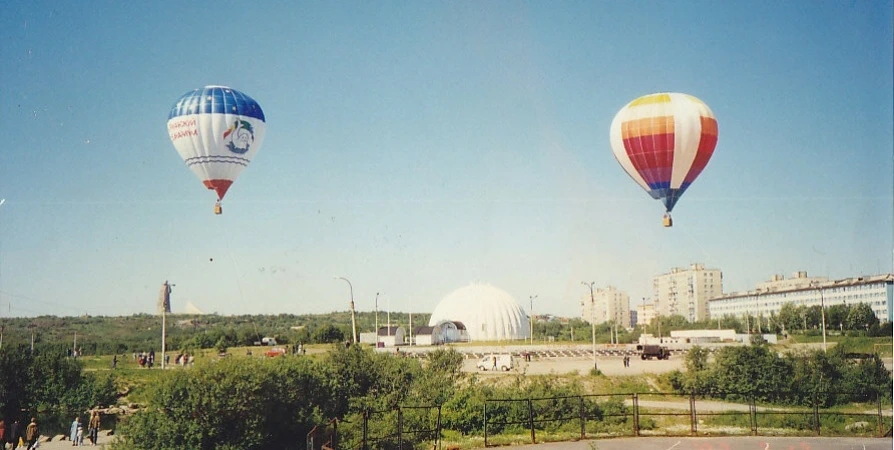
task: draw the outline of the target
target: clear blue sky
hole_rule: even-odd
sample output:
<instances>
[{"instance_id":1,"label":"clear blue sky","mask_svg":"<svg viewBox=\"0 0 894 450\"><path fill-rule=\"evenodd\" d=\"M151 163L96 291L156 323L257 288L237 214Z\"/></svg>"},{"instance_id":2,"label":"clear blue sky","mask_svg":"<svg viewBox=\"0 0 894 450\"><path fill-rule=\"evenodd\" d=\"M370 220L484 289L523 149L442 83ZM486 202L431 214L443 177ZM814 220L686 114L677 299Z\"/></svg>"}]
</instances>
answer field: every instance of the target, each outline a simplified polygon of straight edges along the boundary
<instances>
[{"instance_id":1,"label":"clear blue sky","mask_svg":"<svg viewBox=\"0 0 894 450\"><path fill-rule=\"evenodd\" d=\"M429 313L445 294L479 280L509 291L526 309L536 293L535 311L578 316L584 280L628 291L634 304L651 293L651 277L697 261L723 271L725 291L745 290L777 273L807 272L834 278L891 272L894 222L894 146L892 108L892 1L743 1L367 2L22 2L6 5L0 19L0 133L0 199L0 316L100 314L119 315L153 311L161 282L172 281L175 313L188 301L209 313L313 313L348 309L348 286L333 275L351 279L358 309L370 311L378 291L381 308ZM634 183L615 161L609 143L609 124L619 108L638 96L659 91L686 92L705 100L718 118L720 137L712 161L674 209L675 227L661 227L662 206ZM166 122L171 105L185 92L210 84L224 84L245 92L262 104L268 121L264 146L227 194L222 217L211 214L214 197L185 166L167 137Z\"/></svg>"}]
</instances>

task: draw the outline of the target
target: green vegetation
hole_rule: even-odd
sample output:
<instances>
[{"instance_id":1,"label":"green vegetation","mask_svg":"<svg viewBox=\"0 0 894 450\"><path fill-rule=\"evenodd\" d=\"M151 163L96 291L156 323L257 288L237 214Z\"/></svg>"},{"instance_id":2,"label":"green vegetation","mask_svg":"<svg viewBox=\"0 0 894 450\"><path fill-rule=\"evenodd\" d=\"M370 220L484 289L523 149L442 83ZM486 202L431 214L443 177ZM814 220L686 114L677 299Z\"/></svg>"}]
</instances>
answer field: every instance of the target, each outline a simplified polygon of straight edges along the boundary
<instances>
[{"instance_id":1,"label":"green vegetation","mask_svg":"<svg viewBox=\"0 0 894 450\"><path fill-rule=\"evenodd\" d=\"M674 371L665 376L675 391L725 399L743 400L753 396L759 401L771 404L828 407L847 403L873 401L878 395L890 404L892 392L892 378L877 354L860 359L849 358L849 345L843 344L834 347L827 353L820 350L779 354L766 345L755 345L722 348L714 357L714 362L709 362L707 350L696 347L686 355L687 372Z\"/></svg>"},{"instance_id":2,"label":"green vegetation","mask_svg":"<svg viewBox=\"0 0 894 450\"><path fill-rule=\"evenodd\" d=\"M117 401L113 377L106 373L84 373L80 363L75 359L52 353L30 352L30 348L22 347L10 347L5 345L0 352L0 417L20 420L27 424L28 417L40 417L45 430L53 430L69 422L74 414L80 414L92 407L114 405Z\"/></svg>"},{"instance_id":3,"label":"green vegetation","mask_svg":"<svg viewBox=\"0 0 894 450\"><path fill-rule=\"evenodd\" d=\"M351 321L349 312L335 312L321 315L294 315L290 314L225 316L213 315L168 315L166 320L167 346L168 351L182 350L192 353L196 350L251 346L265 337L275 337L280 344L343 342L351 337ZM32 318L3 318L0 322L4 346L30 345L33 331L35 348L47 352L67 354L76 347L83 355L97 355L128 354L141 351L160 350L162 320L159 315L137 314L123 317L66 317L44 316ZM358 332L372 332L375 327L375 313L359 311L356 315ZM407 327L409 323L409 313L391 312L391 322ZM414 326L428 323L429 315L413 313ZM379 313L379 326L385 326L385 313Z\"/></svg>"},{"instance_id":4,"label":"green vegetation","mask_svg":"<svg viewBox=\"0 0 894 450\"><path fill-rule=\"evenodd\" d=\"M196 355L196 367L164 371L137 368L131 352L158 348L160 318L146 315L123 318L69 318L5 319L4 347L0 352L0 411L4 416L38 414L48 430L63 431L74 412L118 402L137 403L141 411L125 416L118 425L116 449L215 448L295 448L313 427L337 418L343 446L357 446L366 421L368 437L382 447L396 446L398 422L403 425L405 445L430 446L439 408L444 440L465 447L482 445L486 419L489 444L529 441L528 418L532 410L537 417L537 441L572 439L580 435L579 412L583 409L587 418L584 428L588 435L615 436L629 434L633 424L629 401L630 393L641 393L640 399L660 400L660 392L675 391L674 395L742 401L754 397L760 405L781 405L789 409L840 408L848 413L874 411L878 393L886 406L891 404L892 380L877 356L864 355L890 347L890 338L867 337L865 329L829 336L830 352L793 350L786 347L796 343L822 342L812 329L792 335L779 346L758 345L724 348L713 354L697 346L686 355L686 371L660 376L604 377L600 372L538 376L482 377L461 372L462 355L453 350L436 350L420 358L373 352L369 347L340 345L349 332L350 317L346 312L320 316L169 317L169 355L186 350ZM559 340L574 329L575 339L590 337L591 326L575 321L538 323L534 334ZM264 336L275 336L280 343L304 343L306 356L261 357L265 348L251 345ZM761 415L762 427L791 428L791 433L810 432L813 422L800 415ZM645 434L660 433L675 426L675 415L641 417L639 425ZM821 417L821 427L835 432L852 422L837 416ZM733 415L706 417L706 429L743 420ZM79 358L67 357L75 329L83 352ZM372 330L373 314L363 312L360 330ZM662 325L662 331L689 324L673 318ZM31 323L35 322L35 354L29 351ZM611 325L601 325L596 333L607 341ZM621 331L622 343L635 335ZM117 368L111 371L113 354L118 357Z\"/></svg>"}]
</instances>

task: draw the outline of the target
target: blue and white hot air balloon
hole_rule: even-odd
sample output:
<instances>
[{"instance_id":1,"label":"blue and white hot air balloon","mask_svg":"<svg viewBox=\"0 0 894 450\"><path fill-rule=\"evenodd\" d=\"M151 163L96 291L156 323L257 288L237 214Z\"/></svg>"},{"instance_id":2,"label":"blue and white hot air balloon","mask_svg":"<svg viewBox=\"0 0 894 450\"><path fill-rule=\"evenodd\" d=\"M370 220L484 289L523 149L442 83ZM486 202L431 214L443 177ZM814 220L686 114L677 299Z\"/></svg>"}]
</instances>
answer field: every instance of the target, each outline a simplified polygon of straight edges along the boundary
<instances>
[{"instance_id":1,"label":"blue and white hot air balloon","mask_svg":"<svg viewBox=\"0 0 894 450\"><path fill-rule=\"evenodd\" d=\"M214 208L217 215L222 212L220 203L229 188L243 169L247 167L260 148L265 135L265 116L260 106L255 100L241 92L225 86L208 86L185 93L177 100L171 110L167 122L169 135L174 146L186 164L208 189L216 191L218 198Z\"/></svg>"}]
</instances>

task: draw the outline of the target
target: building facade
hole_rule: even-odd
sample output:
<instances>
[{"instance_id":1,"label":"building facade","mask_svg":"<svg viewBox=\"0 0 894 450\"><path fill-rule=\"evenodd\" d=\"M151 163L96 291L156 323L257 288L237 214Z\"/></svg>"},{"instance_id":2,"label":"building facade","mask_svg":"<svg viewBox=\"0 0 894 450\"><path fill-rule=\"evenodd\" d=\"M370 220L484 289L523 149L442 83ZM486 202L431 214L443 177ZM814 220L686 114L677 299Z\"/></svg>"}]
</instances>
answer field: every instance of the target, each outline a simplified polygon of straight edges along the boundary
<instances>
[{"instance_id":1,"label":"building facade","mask_svg":"<svg viewBox=\"0 0 894 450\"><path fill-rule=\"evenodd\" d=\"M894 300L894 275L888 274L863 277L857 277L831 281L823 277L808 278L806 272L797 272L791 279L786 279L780 275L775 275L769 282L761 283L755 290L742 293L733 293L718 297L709 301L710 317L721 317L725 316L742 317L746 315L767 317L773 314L778 314L783 304L792 303L797 306L826 306L860 303L868 303L881 323L892 322L892 312Z\"/></svg>"},{"instance_id":2,"label":"building facade","mask_svg":"<svg viewBox=\"0 0 894 450\"><path fill-rule=\"evenodd\" d=\"M593 291L592 300L588 292L581 302L581 310L582 318L588 322L598 324L614 321L615 324L626 327L630 324L629 295L622 291L617 290L614 286L609 286L605 288L598 288Z\"/></svg>"},{"instance_id":3,"label":"building facade","mask_svg":"<svg viewBox=\"0 0 894 450\"><path fill-rule=\"evenodd\" d=\"M637 306L638 325L639 324L646 326L650 325L652 321L656 316L655 304L651 303L644 303Z\"/></svg>"},{"instance_id":4,"label":"building facade","mask_svg":"<svg viewBox=\"0 0 894 450\"><path fill-rule=\"evenodd\" d=\"M704 264L693 264L688 268L673 268L670 272L653 277L653 300L657 314L662 316L681 315L691 322L709 319L708 300L722 296L722 272L718 269L705 269Z\"/></svg>"}]
</instances>

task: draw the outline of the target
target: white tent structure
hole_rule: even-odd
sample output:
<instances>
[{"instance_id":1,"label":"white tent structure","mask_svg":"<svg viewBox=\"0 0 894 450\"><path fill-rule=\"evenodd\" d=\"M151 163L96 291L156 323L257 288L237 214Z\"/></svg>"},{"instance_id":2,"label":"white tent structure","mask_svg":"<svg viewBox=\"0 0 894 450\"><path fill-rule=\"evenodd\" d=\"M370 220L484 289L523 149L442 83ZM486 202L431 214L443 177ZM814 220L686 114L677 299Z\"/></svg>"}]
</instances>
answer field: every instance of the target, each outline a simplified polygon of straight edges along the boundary
<instances>
[{"instance_id":1,"label":"white tent structure","mask_svg":"<svg viewBox=\"0 0 894 450\"><path fill-rule=\"evenodd\" d=\"M434 310L429 322L429 326L437 326L449 322L460 322L465 325L469 340L474 341L486 341L519 340L529 337L529 323L527 315L512 296L500 289L487 284L479 284L475 283L457 290L444 297ZM445 340L450 341L449 337L444 336Z\"/></svg>"}]
</instances>

